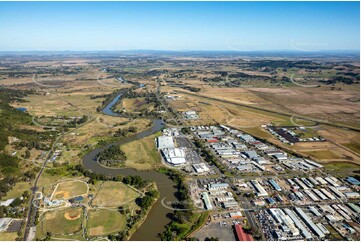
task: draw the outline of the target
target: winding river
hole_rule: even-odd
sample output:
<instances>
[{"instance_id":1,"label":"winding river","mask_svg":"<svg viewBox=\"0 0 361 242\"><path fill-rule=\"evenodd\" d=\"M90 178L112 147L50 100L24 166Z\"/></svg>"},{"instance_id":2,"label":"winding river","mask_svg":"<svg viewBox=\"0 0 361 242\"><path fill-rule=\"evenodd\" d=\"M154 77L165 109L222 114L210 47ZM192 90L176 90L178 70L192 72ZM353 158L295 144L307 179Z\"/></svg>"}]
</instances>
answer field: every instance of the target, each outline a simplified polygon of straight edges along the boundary
<instances>
[{"instance_id":1,"label":"winding river","mask_svg":"<svg viewBox=\"0 0 361 242\"><path fill-rule=\"evenodd\" d=\"M164 174L154 171L140 171L130 168L108 168L99 164L95 158L99 152L112 145L122 145L145 137L155 133L165 127L161 119L153 119L153 124L149 129L131 136L129 136L119 141L97 148L86 154L83 158L83 165L88 169L96 173L102 173L100 174L115 176L120 175L124 176L133 175L139 175L144 179L148 179L156 182L160 196L156 203L154 204L145 221L132 236L130 240L142 241L147 240L158 240L160 239L156 236L164 230L164 226L170 222L167 214L173 212L162 205L162 199L164 203L177 201L175 194L176 190L175 183ZM116 104L123 94L118 94L103 110L104 115L119 116L119 114L113 112L111 108Z\"/></svg>"}]
</instances>

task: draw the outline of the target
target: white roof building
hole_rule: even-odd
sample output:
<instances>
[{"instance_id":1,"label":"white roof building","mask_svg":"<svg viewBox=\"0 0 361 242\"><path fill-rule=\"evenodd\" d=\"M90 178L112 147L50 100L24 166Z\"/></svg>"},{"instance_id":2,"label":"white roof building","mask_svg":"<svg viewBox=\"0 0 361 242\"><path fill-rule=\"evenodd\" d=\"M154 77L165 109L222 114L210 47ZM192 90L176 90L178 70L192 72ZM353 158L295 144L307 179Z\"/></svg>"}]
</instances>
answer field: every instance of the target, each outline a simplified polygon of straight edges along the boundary
<instances>
[{"instance_id":1,"label":"white roof building","mask_svg":"<svg viewBox=\"0 0 361 242\"><path fill-rule=\"evenodd\" d=\"M167 162L175 166L177 166L182 165L186 163L185 157L185 153L184 149L176 148L167 148L162 150L163 155Z\"/></svg>"},{"instance_id":2,"label":"white roof building","mask_svg":"<svg viewBox=\"0 0 361 242\"><path fill-rule=\"evenodd\" d=\"M9 199L6 199L8 200L2 201L0 202L0 206L5 206L6 207L10 205L15 199L13 198Z\"/></svg>"},{"instance_id":3,"label":"white roof building","mask_svg":"<svg viewBox=\"0 0 361 242\"><path fill-rule=\"evenodd\" d=\"M173 137L169 136L159 136L157 139L157 147L158 149L173 148L175 147L173 139Z\"/></svg>"},{"instance_id":4,"label":"white roof building","mask_svg":"<svg viewBox=\"0 0 361 242\"><path fill-rule=\"evenodd\" d=\"M0 218L0 232L2 232L6 231L12 220L12 218Z\"/></svg>"}]
</instances>

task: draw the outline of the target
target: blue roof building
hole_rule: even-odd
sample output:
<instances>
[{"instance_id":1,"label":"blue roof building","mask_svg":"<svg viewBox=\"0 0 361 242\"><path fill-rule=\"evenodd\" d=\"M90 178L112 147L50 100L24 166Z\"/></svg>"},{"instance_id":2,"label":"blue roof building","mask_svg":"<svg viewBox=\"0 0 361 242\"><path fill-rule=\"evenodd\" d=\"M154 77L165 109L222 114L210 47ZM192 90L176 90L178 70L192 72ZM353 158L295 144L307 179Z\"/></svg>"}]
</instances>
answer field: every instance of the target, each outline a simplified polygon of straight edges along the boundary
<instances>
[{"instance_id":1,"label":"blue roof building","mask_svg":"<svg viewBox=\"0 0 361 242\"><path fill-rule=\"evenodd\" d=\"M279 185L272 179L270 179L269 182L276 191L281 191L281 189Z\"/></svg>"},{"instance_id":2,"label":"blue roof building","mask_svg":"<svg viewBox=\"0 0 361 242\"><path fill-rule=\"evenodd\" d=\"M349 176L351 177L347 177L346 180L347 182L351 184L356 186L360 186L360 181L359 181L353 177Z\"/></svg>"}]
</instances>

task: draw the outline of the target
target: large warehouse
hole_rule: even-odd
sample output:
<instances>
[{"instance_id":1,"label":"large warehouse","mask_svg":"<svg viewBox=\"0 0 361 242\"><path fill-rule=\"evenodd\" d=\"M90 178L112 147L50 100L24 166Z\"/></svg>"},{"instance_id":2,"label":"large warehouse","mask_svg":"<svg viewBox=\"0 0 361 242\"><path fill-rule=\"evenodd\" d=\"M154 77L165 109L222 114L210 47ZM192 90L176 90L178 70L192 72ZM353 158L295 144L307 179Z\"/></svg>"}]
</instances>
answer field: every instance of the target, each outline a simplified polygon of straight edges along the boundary
<instances>
[{"instance_id":1,"label":"large warehouse","mask_svg":"<svg viewBox=\"0 0 361 242\"><path fill-rule=\"evenodd\" d=\"M158 149L173 148L175 147L174 143L173 138L172 136L161 136L157 138L157 147Z\"/></svg>"},{"instance_id":2,"label":"large warehouse","mask_svg":"<svg viewBox=\"0 0 361 242\"><path fill-rule=\"evenodd\" d=\"M180 148L164 148L166 149L162 149L162 153L165 160L169 163L175 166L177 166L182 165L186 163L185 156L185 150Z\"/></svg>"}]
</instances>

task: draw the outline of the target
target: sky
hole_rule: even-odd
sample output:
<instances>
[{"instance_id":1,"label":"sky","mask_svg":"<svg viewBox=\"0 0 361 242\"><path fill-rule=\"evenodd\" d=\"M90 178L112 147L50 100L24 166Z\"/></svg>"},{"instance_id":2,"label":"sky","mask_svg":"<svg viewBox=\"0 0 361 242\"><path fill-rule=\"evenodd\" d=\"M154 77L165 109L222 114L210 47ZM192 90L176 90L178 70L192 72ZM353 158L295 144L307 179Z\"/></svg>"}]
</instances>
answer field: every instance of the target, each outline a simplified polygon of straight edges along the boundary
<instances>
[{"instance_id":1,"label":"sky","mask_svg":"<svg viewBox=\"0 0 361 242\"><path fill-rule=\"evenodd\" d=\"M190 50L234 50L239 51L272 50L315 51L326 50L359 50L360 44L360 2L354 2L0 2L0 51L55 51L72 50L76 51L97 50L175 50L179 51Z\"/></svg>"}]
</instances>

